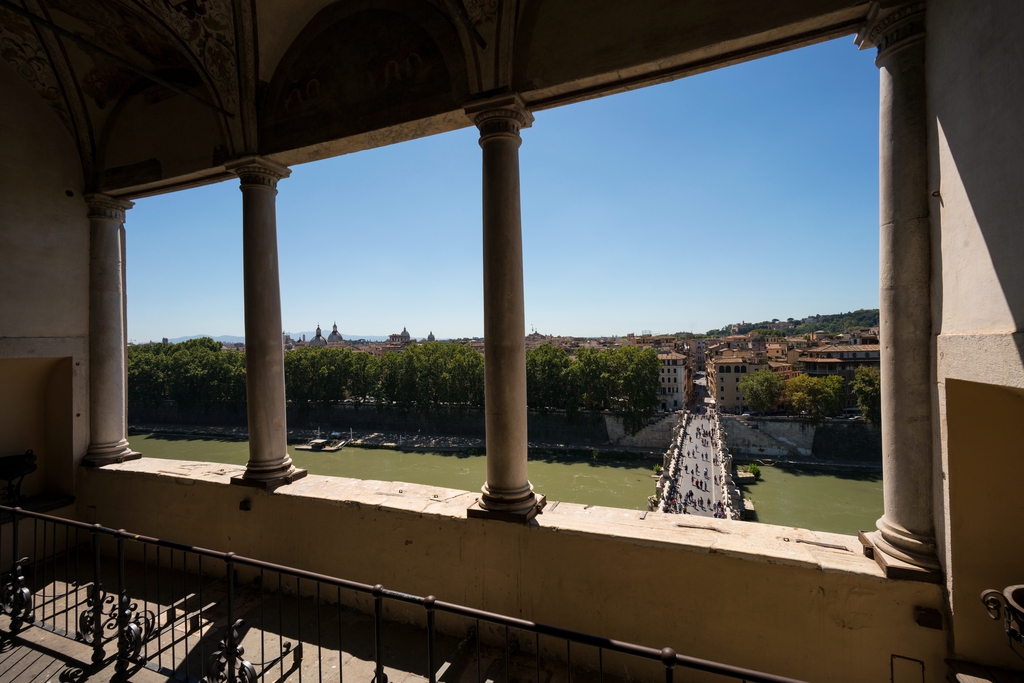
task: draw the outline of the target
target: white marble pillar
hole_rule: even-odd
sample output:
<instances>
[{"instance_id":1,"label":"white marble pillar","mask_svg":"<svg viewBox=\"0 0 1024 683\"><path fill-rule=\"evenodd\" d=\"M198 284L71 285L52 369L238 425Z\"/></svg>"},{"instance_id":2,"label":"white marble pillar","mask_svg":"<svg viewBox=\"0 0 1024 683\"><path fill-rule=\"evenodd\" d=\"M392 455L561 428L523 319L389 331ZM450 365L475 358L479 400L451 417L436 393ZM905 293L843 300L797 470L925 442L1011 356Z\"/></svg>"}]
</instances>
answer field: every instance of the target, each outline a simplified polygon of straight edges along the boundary
<instances>
[{"instance_id":1,"label":"white marble pillar","mask_svg":"<svg viewBox=\"0 0 1024 683\"><path fill-rule=\"evenodd\" d=\"M878 47L876 63L880 71L880 336L884 514L877 522L877 531L868 535L875 557L890 575L913 578L915 573L934 577L940 568L936 558L933 504L932 394L931 345L932 330L930 288L931 253L928 192L925 72L925 2L914 2L874 11L860 39L862 47Z\"/></svg>"},{"instance_id":2,"label":"white marble pillar","mask_svg":"<svg viewBox=\"0 0 1024 683\"><path fill-rule=\"evenodd\" d=\"M475 103L466 108L466 113L479 128L483 163L483 235L486 459L487 479L482 488L481 508L488 512L529 518L536 509L537 499L527 474L527 418L524 304L519 166L520 129L532 123L533 118L517 95L510 94Z\"/></svg>"},{"instance_id":3,"label":"white marble pillar","mask_svg":"<svg viewBox=\"0 0 1024 683\"><path fill-rule=\"evenodd\" d=\"M124 270L124 243L122 234L126 211L133 206L132 202L96 193L85 195L90 223L89 338L90 414L90 444L83 465L98 466L139 458L140 454L131 450L126 437L126 394Z\"/></svg>"},{"instance_id":4,"label":"white marble pillar","mask_svg":"<svg viewBox=\"0 0 1024 683\"><path fill-rule=\"evenodd\" d=\"M249 435L249 458L244 475L232 479L234 483L270 489L290 482L305 475L307 471L294 468L287 450L286 407L277 239L276 214L277 181L291 174L286 167L259 157L247 157L228 164L227 169L239 176L243 202L243 260L248 431Z\"/></svg>"}]
</instances>

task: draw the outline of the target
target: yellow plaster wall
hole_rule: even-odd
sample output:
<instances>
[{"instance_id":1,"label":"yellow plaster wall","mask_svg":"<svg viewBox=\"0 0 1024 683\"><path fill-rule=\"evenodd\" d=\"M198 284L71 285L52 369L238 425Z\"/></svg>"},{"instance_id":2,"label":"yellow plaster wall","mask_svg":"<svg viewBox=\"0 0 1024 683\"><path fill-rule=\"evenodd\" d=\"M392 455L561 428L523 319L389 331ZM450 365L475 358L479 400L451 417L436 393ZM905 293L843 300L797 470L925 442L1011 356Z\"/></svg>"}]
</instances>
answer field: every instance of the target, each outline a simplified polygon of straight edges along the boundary
<instances>
[{"instance_id":1,"label":"yellow plaster wall","mask_svg":"<svg viewBox=\"0 0 1024 683\"><path fill-rule=\"evenodd\" d=\"M950 379L946 384L948 423L948 442L952 603L954 649L958 657L1020 669L1021 661L1005 644L1002 621L991 621L978 598L984 589L1002 589L1009 585L1024 583L1024 523L1021 519L1022 487L1024 483L1024 391Z\"/></svg>"},{"instance_id":2,"label":"yellow plaster wall","mask_svg":"<svg viewBox=\"0 0 1024 683\"><path fill-rule=\"evenodd\" d=\"M467 519L465 511L477 494L408 484L310 476L272 495L227 484L240 467L146 459L82 473L78 513L84 520L299 567L480 608L656 647L672 646L680 652L813 681L888 681L892 653L926 661L929 681L941 681L947 634L918 626L912 617L915 605L945 610L939 585L885 580L875 563L862 556L856 538L724 520L700 520L698 529L678 527L674 516L650 513L642 521L638 512L563 503L542 515L535 526ZM798 538L844 545L845 552L796 542ZM238 509L243 498L251 501L251 512Z\"/></svg>"}]
</instances>

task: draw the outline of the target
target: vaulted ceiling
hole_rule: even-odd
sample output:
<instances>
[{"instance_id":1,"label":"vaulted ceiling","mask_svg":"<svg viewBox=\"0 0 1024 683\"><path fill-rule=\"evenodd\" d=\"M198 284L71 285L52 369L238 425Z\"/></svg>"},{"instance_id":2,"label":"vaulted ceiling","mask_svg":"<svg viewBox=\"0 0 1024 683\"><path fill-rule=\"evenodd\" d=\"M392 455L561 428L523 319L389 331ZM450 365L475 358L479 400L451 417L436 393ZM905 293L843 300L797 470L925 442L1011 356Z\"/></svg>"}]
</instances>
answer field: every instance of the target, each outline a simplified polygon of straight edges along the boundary
<instances>
[{"instance_id":1,"label":"vaulted ceiling","mask_svg":"<svg viewBox=\"0 0 1024 683\"><path fill-rule=\"evenodd\" d=\"M218 179L226 160L247 154L269 154L284 163L297 163L469 125L461 107L476 95L515 88L532 105L543 108L668 79L855 31L867 12L867 0L791 0L768 8L758 0L652 0L638 5L617 0L189 0L0 0L0 55L52 109L78 147L89 188L133 196Z\"/></svg>"}]
</instances>

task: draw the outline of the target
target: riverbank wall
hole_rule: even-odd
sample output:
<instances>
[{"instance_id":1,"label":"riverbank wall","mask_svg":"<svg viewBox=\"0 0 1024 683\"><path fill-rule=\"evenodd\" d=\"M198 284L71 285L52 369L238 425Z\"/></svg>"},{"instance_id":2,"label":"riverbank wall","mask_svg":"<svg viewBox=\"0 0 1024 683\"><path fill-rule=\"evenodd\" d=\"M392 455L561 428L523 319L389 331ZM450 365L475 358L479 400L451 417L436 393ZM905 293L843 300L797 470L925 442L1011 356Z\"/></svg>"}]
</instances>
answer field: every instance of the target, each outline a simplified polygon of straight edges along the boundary
<instances>
[{"instance_id":1,"label":"riverbank wall","mask_svg":"<svg viewBox=\"0 0 1024 683\"><path fill-rule=\"evenodd\" d=\"M722 414L719 419L725 434L725 443L734 456L740 459L784 460L795 462L834 464L882 467L881 433L879 429L865 422L840 419L830 419L817 426L794 417L745 417Z\"/></svg>"},{"instance_id":2,"label":"riverbank wall","mask_svg":"<svg viewBox=\"0 0 1024 683\"><path fill-rule=\"evenodd\" d=\"M485 437L485 418L483 409L438 407L429 412L346 403L326 405L288 405L287 419L290 432L316 430L346 432L350 429L363 433L401 434L427 438L450 438L474 442ZM560 447L621 447L629 449L665 449L679 418L675 413L655 415L638 434L627 435L619 417L606 412L581 412L570 415L564 411L532 412L528 416L528 431L531 444L547 444ZM129 423L132 427L170 425L184 427L239 430L246 428L247 420L244 405L219 404L194 408L179 407L173 400L129 405Z\"/></svg>"}]
</instances>

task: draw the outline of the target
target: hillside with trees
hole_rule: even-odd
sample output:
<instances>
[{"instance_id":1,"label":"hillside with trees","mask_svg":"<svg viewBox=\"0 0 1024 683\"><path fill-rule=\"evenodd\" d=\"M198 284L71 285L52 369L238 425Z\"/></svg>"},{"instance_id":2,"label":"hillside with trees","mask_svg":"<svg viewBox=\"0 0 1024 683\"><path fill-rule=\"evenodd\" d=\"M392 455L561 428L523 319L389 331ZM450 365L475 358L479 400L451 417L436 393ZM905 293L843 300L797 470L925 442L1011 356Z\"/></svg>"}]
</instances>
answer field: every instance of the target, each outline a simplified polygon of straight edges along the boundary
<instances>
[{"instance_id":1,"label":"hillside with trees","mask_svg":"<svg viewBox=\"0 0 1024 683\"><path fill-rule=\"evenodd\" d=\"M877 327L879 323L879 309L860 309L845 313L809 316L803 320L811 321L805 323L789 317L786 322L800 323L793 328L785 329L778 329L777 324L782 320L776 319L763 321L755 323L746 323L740 326L737 333L744 334L755 331L767 334L773 333L785 336L800 336L820 331L832 334L839 334L866 327ZM727 336L733 333L729 324L721 328L708 331L707 336Z\"/></svg>"}]
</instances>

